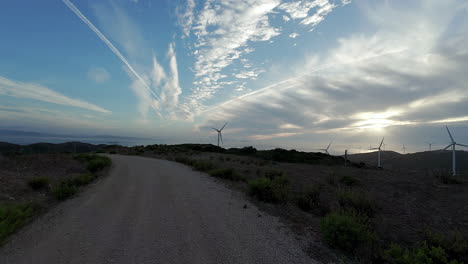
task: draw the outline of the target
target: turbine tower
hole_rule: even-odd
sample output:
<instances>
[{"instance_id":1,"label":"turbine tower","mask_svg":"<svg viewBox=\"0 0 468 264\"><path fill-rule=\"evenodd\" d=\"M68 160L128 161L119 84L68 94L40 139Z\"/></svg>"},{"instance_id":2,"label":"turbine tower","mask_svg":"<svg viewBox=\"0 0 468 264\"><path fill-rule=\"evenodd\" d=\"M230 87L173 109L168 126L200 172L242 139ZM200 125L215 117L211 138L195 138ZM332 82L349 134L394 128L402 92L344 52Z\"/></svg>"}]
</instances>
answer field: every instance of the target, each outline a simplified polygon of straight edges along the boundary
<instances>
[{"instance_id":1,"label":"turbine tower","mask_svg":"<svg viewBox=\"0 0 468 264\"><path fill-rule=\"evenodd\" d=\"M378 150L378 168L381 168L381 153L382 147L384 140L384 138L383 138L378 148L370 148L370 150Z\"/></svg>"},{"instance_id":2,"label":"turbine tower","mask_svg":"<svg viewBox=\"0 0 468 264\"><path fill-rule=\"evenodd\" d=\"M222 127L221 129L211 128L216 131L217 131L218 136L217 141L217 146L219 147L220 140L221 138L221 143L223 143L222 134L222 130L224 129L228 122L226 122Z\"/></svg>"},{"instance_id":3,"label":"turbine tower","mask_svg":"<svg viewBox=\"0 0 468 264\"><path fill-rule=\"evenodd\" d=\"M425 141L426 145L427 143L429 147L429 151L432 151L432 145L435 143L431 141L430 142L426 141Z\"/></svg>"},{"instance_id":4,"label":"turbine tower","mask_svg":"<svg viewBox=\"0 0 468 264\"><path fill-rule=\"evenodd\" d=\"M404 144L403 143L402 151L403 149L403 154L406 154L406 148Z\"/></svg>"},{"instance_id":5,"label":"turbine tower","mask_svg":"<svg viewBox=\"0 0 468 264\"><path fill-rule=\"evenodd\" d=\"M317 149L323 151L327 154L329 155L329 151L328 150L331 145L333 141L331 141L327 147L328 148L322 149Z\"/></svg>"},{"instance_id":6,"label":"turbine tower","mask_svg":"<svg viewBox=\"0 0 468 264\"><path fill-rule=\"evenodd\" d=\"M445 148L442 150L446 150L451 147L452 147L452 175L455 176L456 174L456 146L468 147L468 145L461 144L456 142L455 141L450 132L450 131L446 125L446 127L447 131L451 140L451 143Z\"/></svg>"}]
</instances>

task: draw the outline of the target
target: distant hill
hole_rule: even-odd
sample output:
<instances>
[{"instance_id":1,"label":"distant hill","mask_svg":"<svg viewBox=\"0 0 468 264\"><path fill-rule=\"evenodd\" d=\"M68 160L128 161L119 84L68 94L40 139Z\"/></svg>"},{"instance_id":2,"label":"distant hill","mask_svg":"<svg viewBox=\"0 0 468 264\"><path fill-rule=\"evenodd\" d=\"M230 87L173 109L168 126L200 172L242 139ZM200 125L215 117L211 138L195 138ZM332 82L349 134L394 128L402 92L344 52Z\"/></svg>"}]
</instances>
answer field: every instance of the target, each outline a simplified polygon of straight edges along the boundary
<instances>
[{"instance_id":1,"label":"distant hill","mask_svg":"<svg viewBox=\"0 0 468 264\"><path fill-rule=\"evenodd\" d=\"M429 151L407 154L403 154L391 151L381 151L381 162L383 168L394 169L431 169L429 170L438 169L451 170L452 166L452 151ZM348 159L354 162L363 162L371 166L377 166L377 152L370 152L372 153L353 154L348 156ZM468 152L459 150L456 152L457 166L457 171L468 173Z\"/></svg>"},{"instance_id":2,"label":"distant hill","mask_svg":"<svg viewBox=\"0 0 468 264\"><path fill-rule=\"evenodd\" d=\"M0 129L0 140L2 137L32 137L40 139L41 138L58 138L81 139L85 138L92 139L118 140L152 140L148 138L132 137L123 136L107 135L75 135L55 134L36 132L30 131L14 130Z\"/></svg>"},{"instance_id":3,"label":"distant hill","mask_svg":"<svg viewBox=\"0 0 468 264\"><path fill-rule=\"evenodd\" d=\"M27 145L20 145L3 142L0 142L0 153L4 154L9 153L20 153L24 154L43 153L61 152L80 153L96 151L103 150L108 145L95 145L86 143L78 142L70 142L58 144L46 143L38 143Z\"/></svg>"}]
</instances>

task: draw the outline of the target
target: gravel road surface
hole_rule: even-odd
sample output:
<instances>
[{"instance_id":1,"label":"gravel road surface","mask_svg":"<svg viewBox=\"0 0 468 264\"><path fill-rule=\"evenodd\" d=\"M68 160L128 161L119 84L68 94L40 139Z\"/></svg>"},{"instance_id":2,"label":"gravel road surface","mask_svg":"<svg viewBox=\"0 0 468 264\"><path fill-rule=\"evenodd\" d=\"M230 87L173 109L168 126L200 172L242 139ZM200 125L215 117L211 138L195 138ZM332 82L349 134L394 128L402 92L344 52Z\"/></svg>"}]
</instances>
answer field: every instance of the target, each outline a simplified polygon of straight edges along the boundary
<instances>
[{"instance_id":1,"label":"gravel road surface","mask_svg":"<svg viewBox=\"0 0 468 264\"><path fill-rule=\"evenodd\" d=\"M279 222L277 218L266 215L242 197L242 194L227 188L209 176L194 171L190 168L174 162L140 157L112 155L113 165L110 175L93 184L77 197L62 203L13 236L11 240L0 249L0 264L43 264L61 263L92 264L119 263L123 264L162 263L315 263L302 251L299 243L283 224Z\"/></svg>"}]
</instances>

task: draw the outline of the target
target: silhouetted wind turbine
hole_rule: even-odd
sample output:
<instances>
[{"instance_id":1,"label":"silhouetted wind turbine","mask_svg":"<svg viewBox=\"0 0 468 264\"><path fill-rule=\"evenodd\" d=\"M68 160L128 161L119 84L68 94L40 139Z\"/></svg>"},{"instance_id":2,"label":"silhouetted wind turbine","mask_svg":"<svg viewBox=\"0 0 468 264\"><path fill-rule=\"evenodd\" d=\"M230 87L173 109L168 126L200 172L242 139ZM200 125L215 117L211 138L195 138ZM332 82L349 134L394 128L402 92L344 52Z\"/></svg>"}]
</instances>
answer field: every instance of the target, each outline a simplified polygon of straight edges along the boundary
<instances>
[{"instance_id":1,"label":"silhouetted wind turbine","mask_svg":"<svg viewBox=\"0 0 468 264\"><path fill-rule=\"evenodd\" d=\"M424 143L428 144L429 148L429 151L433 150L431 149L433 144L435 143L431 141L432 142L427 142L427 141Z\"/></svg>"},{"instance_id":2,"label":"silhouetted wind turbine","mask_svg":"<svg viewBox=\"0 0 468 264\"><path fill-rule=\"evenodd\" d=\"M403 149L403 154L407 153L406 152L406 148L404 144L403 143L402 151Z\"/></svg>"},{"instance_id":3,"label":"silhouetted wind turbine","mask_svg":"<svg viewBox=\"0 0 468 264\"><path fill-rule=\"evenodd\" d=\"M381 153L382 147L384 140L384 138L383 138L378 148L370 148L370 150L378 150L378 166L380 169L381 165Z\"/></svg>"},{"instance_id":4,"label":"silhouetted wind turbine","mask_svg":"<svg viewBox=\"0 0 468 264\"><path fill-rule=\"evenodd\" d=\"M317 149L323 151L327 154L329 155L329 151L328 150L331 145L333 141L331 141L327 147L328 148L322 149Z\"/></svg>"},{"instance_id":5,"label":"silhouetted wind turbine","mask_svg":"<svg viewBox=\"0 0 468 264\"><path fill-rule=\"evenodd\" d=\"M452 136L447 126L446 127L447 131L450 137L451 141L450 145L449 145L445 148L442 150L446 150L451 147L452 147L452 175L455 176L456 174L456 146L468 147L467 145L457 143Z\"/></svg>"},{"instance_id":6,"label":"silhouetted wind turbine","mask_svg":"<svg viewBox=\"0 0 468 264\"><path fill-rule=\"evenodd\" d=\"M217 146L219 147L220 138L222 143L223 143L222 134L222 130L224 129L228 122L226 122L222 127L221 129L211 128L216 131L217 131L218 135L217 142Z\"/></svg>"}]
</instances>

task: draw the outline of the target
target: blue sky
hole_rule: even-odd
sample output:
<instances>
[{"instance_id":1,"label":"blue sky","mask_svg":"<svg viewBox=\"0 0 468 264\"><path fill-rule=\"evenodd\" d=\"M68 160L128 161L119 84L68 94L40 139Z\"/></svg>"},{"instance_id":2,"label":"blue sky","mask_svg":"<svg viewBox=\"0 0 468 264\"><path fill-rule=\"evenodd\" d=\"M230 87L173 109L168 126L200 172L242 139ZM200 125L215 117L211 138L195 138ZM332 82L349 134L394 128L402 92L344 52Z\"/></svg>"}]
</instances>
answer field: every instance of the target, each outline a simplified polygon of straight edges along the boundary
<instances>
[{"instance_id":1,"label":"blue sky","mask_svg":"<svg viewBox=\"0 0 468 264\"><path fill-rule=\"evenodd\" d=\"M334 139L333 152L339 153L346 148L357 151L379 143L381 137L386 136L387 148L399 151L404 143L408 152L426 149L425 141L432 141L441 146L449 141L443 126L449 125L458 141L468 143L468 4L464 0L376 1L355 0L199 0L159 1L142 0L88 1L65 0L47 1L17 0L0 3L0 128L71 134L105 134L154 137L161 143L199 142L215 143L216 135L211 128L229 122L224 132L226 146L282 147L309 150L321 148Z\"/></svg>"}]
</instances>

